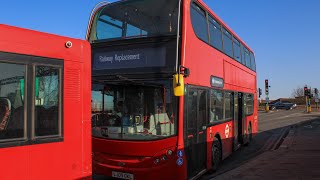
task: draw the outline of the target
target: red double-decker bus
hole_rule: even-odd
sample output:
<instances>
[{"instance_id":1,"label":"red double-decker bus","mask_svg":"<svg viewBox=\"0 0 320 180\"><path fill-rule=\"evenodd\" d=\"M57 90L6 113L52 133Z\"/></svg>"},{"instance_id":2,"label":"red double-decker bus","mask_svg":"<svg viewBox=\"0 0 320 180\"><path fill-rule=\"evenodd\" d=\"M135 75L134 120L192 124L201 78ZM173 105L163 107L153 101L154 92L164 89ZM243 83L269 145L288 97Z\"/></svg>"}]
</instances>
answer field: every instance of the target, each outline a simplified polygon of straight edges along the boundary
<instances>
[{"instance_id":1,"label":"red double-decker bus","mask_svg":"<svg viewBox=\"0 0 320 180\"><path fill-rule=\"evenodd\" d=\"M254 54L250 48L200 0L172 0L168 1L150 0L127 0L108 4L99 4L94 10L88 27L87 38L92 47L92 101L93 173L125 179L188 179L197 178L210 169L216 170L222 161L243 144L249 143L258 126L257 117L256 68Z\"/></svg>"},{"instance_id":2,"label":"red double-decker bus","mask_svg":"<svg viewBox=\"0 0 320 180\"><path fill-rule=\"evenodd\" d=\"M8 26L0 25L0 160L0 179L8 180L19 179L91 179L91 130L91 114L89 105L91 98L91 50L89 42Z\"/></svg>"}]
</instances>

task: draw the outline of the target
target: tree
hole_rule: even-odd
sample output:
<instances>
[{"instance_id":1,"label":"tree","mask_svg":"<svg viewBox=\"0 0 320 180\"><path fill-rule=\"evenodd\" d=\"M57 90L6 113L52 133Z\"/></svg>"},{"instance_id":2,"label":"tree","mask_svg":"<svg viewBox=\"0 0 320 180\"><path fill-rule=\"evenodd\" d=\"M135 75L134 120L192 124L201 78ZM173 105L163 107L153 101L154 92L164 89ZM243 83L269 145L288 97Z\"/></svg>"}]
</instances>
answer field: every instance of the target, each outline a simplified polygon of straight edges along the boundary
<instances>
[{"instance_id":1,"label":"tree","mask_svg":"<svg viewBox=\"0 0 320 180\"><path fill-rule=\"evenodd\" d=\"M297 88L293 89L292 96L292 97L296 98L299 97L303 97L304 95L304 88L299 86Z\"/></svg>"},{"instance_id":2,"label":"tree","mask_svg":"<svg viewBox=\"0 0 320 180\"><path fill-rule=\"evenodd\" d=\"M39 85L38 89L39 93L38 98L44 102L39 101L41 105L50 106L57 106L59 99L59 73L58 69L49 67L42 66L38 66L36 69L36 75L38 79L39 77Z\"/></svg>"}]
</instances>

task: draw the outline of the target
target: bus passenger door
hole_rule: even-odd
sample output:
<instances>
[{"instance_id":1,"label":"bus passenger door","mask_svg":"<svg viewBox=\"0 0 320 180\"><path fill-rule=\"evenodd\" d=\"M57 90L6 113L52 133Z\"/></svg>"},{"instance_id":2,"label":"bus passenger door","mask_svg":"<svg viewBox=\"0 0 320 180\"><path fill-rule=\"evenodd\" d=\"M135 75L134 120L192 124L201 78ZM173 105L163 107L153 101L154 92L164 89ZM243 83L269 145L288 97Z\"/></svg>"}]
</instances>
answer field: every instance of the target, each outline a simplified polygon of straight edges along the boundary
<instances>
[{"instance_id":1,"label":"bus passenger door","mask_svg":"<svg viewBox=\"0 0 320 180\"><path fill-rule=\"evenodd\" d=\"M237 122L237 138L238 144L243 144L244 142L244 129L245 125L244 112L244 95L243 93L239 93L237 94L239 95L234 97L238 99L237 100L238 108L235 108L235 111L239 111L237 113L237 120L235 117L235 119Z\"/></svg>"},{"instance_id":2,"label":"bus passenger door","mask_svg":"<svg viewBox=\"0 0 320 180\"><path fill-rule=\"evenodd\" d=\"M195 176L201 172L201 171L206 169L207 155L206 132L206 128L208 115L207 100L208 98L206 90L197 89L193 88L190 88L187 95L186 102L187 112L185 117L186 129L186 135L185 139L186 145L186 150L188 170L188 177L191 178Z\"/></svg>"},{"instance_id":3,"label":"bus passenger door","mask_svg":"<svg viewBox=\"0 0 320 180\"><path fill-rule=\"evenodd\" d=\"M238 94L236 91L234 94L234 134L233 149L235 152L238 148L239 150L240 145L239 138L239 132L238 128L239 124L239 106L238 99L239 101Z\"/></svg>"}]
</instances>

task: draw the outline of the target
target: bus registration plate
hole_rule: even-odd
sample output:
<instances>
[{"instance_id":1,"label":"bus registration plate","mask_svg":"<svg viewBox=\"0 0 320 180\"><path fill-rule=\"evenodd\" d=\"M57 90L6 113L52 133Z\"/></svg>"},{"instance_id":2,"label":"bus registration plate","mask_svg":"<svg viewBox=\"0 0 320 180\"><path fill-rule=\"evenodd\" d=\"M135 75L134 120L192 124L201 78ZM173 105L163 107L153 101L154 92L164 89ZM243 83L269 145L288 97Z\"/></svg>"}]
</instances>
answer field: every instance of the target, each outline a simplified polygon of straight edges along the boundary
<instances>
[{"instance_id":1,"label":"bus registration plate","mask_svg":"<svg viewBox=\"0 0 320 180\"><path fill-rule=\"evenodd\" d=\"M134 178L133 174L127 173L118 172L112 171L112 177L123 179L132 180L134 180Z\"/></svg>"}]
</instances>

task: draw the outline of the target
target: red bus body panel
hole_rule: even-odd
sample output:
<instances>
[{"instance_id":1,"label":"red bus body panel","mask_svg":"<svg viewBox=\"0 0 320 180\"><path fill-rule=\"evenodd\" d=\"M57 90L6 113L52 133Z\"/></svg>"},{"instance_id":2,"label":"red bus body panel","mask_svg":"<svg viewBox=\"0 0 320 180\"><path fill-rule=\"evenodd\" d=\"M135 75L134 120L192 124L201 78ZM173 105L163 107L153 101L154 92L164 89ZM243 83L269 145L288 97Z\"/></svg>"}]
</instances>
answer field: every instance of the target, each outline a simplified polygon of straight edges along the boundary
<instances>
[{"instance_id":1,"label":"red bus body panel","mask_svg":"<svg viewBox=\"0 0 320 180\"><path fill-rule=\"evenodd\" d=\"M254 94L255 102L257 102L256 83L256 73L218 50L212 47L198 38L195 33L192 26L190 12L191 1L189 0L184 1L183 15L182 46L182 66L189 68L191 73L189 77L185 78L185 84L194 85L204 87L211 87L210 78L212 76L220 77L224 79L224 90L228 90L238 92L242 92ZM212 149L213 137L217 135L221 137L223 155L223 159L227 157L232 153L234 132L233 133L234 124L233 120L228 122L210 127L207 130L207 169L212 168ZM252 133L254 134L258 133L257 104L258 103L254 103L254 111L253 115L246 117L245 122L247 128L250 122L252 125ZM198 3L203 7L235 36L241 42L249 49L251 50L219 17L213 12L210 9L206 4L199 0ZM183 118L180 116L179 123L180 121L179 132L184 132L183 131ZM227 138L225 131L227 124L229 127L229 133ZM183 108L180 108L180 115L184 112ZM184 138L179 138L182 144ZM182 133L178 135L182 137ZM212 135L210 132L211 128Z\"/></svg>"},{"instance_id":2,"label":"red bus body panel","mask_svg":"<svg viewBox=\"0 0 320 180\"><path fill-rule=\"evenodd\" d=\"M182 167L177 165L177 150L185 150L184 133L184 114L185 110L184 103L184 97L180 97L179 100L178 132L177 137L162 140L139 142L112 140L108 140L93 138L93 171L94 173L112 176L112 171L130 173L134 174L134 179L187 179L187 162L184 155ZM185 84L211 88L210 79L211 75L223 78L225 83L224 89L237 92L253 93L256 101L257 98L256 93L256 72L253 71L237 62L209 45L198 39L193 30L191 22L190 11L190 0L184 0L182 5L183 9L182 22L181 57L181 65L189 68L191 73L189 77L185 78ZM212 159L211 149L213 141L211 134L220 136L222 140L223 158L225 158L231 154L233 150L233 130L234 125L233 120L225 123L213 126L207 128L207 169L210 169L212 165L211 159ZM174 157L168 160L166 163L155 165L154 161L158 154L164 154L166 150L171 149L174 150ZM246 124L252 123L253 133L257 133L257 106L255 102L254 107L254 114L246 118ZM225 26L228 27L201 1L197 1L204 7ZM227 137L225 131L227 124L231 130ZM234 32L228 28L232 33ZM237 37L242 43L241 39Z\"/></svg>"},{"instance_id":3,"label":"red bus body panel","mask_svg":"<svg viewBox=\"0 0 320 180\"><path fill-rule=\"evenodd\" d=\"M1 179L76 179L91 178L92 171L91 168L91 110L89 104L91 104L91 51L89 43L85 41L43 33L4 25L0 25L0 52L6 52L27 55L61 59L64 61L63 97L63 141L31 145L8 147L0 148L1 170ZM66 48L65 44L68 40L72 42L72 48Z\"/></svg>"},{"instance_id":4,"label":"red bus body panel","mask_svg":"<svg viewBox=\"0 0 320 180\"><path fill-rule=\"evenodd\" d=\"M177 137L169 138L155 141L135 142L130 141L108 140L96 138L93 138L93 172L99 174L103 174L108 176L112 176L112 171L129 173L134 174L134 179L187 179L184 175L185 170L184 167L178 166L176 162L178 158L177 153ZM164 155L168 158L165 161L161 160L159 164L155 164L156 158L161 159ZM174 151L171 156L167 154L168 150Z\"/></svg>"}]
</instances>

